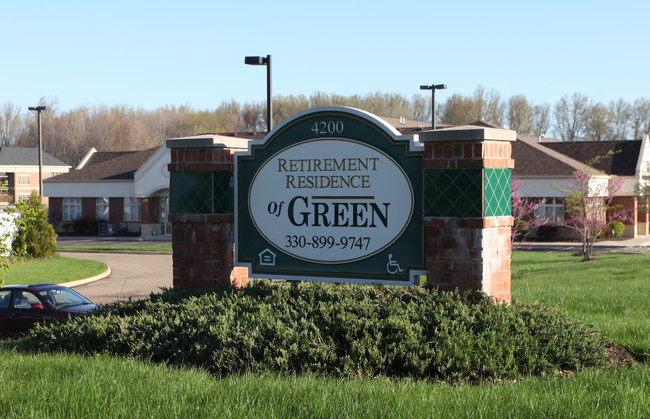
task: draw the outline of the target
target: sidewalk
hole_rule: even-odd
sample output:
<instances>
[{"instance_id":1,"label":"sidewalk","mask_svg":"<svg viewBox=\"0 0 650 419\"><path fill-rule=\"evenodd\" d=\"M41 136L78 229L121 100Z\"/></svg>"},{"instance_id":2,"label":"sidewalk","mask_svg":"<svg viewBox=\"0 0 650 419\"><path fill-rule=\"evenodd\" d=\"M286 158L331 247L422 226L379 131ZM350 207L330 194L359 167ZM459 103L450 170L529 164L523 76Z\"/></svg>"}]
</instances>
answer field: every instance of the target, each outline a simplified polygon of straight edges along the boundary
<instances>
[{"instance_id":1,"label":"sidewalk","mask_svg":"<svg viewBox=\"0 0 650 419\"><path fill-rule=\"evenodd\" d=\"M148 236L140 237L118 236L101 237L99 236L59 236L57 239L57 244L64 246L98 246L117 245L121 244L135 246L171 245L171 236Z\"/></svg>"},{"instance_id":2,"label":"sidewalk","mask_svg":"<svg viewBox=\"0 0 650 419\"><path fill-rule=\"evenodd\" d=\"M613 240L597 240L594 245L594 250L605 250L609 249L610 252L639 253L650 253L650 236L642 236L634 238ZM550 249L577 249L582 247L582 242L578 241L562 241L552 242L526 241L518 246L522 251L526 248L541 249L549 248Z\"/></svg>"}]
</instances>

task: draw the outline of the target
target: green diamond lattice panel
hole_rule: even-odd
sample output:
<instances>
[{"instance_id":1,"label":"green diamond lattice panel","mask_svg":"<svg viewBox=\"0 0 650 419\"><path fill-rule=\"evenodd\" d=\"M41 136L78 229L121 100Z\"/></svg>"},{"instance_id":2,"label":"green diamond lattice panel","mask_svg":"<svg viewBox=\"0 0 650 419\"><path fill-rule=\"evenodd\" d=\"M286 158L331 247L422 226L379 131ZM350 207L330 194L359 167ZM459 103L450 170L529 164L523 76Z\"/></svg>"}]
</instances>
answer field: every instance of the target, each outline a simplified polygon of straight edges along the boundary
<instances>
[{"instance_id":1,"label":"green diamond lattice panel","mask_svg":"<svg viewBox=\"0 0 650 419\"><path fill-rule=\"evenodd\" d=\"M424 215L432 217L482 217L482 192L483 182L482 169L424 169Z\"/></svg>"},{"instance_id":2,"label":"green diamond lattice panel","mask_svg":"<svg viewBox=\"0 0 650 419\"><path fill-rule=\"evenodd\" d=\"M511 216L511 169L501 169L485 168L485 216Z\"/></svg>"},{"instance_id":3,"label":"green diamond lattice panel","mask_svg":"<svg viewBox=\"0 0 650 419\"><path fill-rule=\"evenodd\" d=\"M172 172L170 179L170 212L178 214L215 214L232 213L234 210L234 191L231 185L231 173L225 172Z\"/></svg>"}]
</instances>

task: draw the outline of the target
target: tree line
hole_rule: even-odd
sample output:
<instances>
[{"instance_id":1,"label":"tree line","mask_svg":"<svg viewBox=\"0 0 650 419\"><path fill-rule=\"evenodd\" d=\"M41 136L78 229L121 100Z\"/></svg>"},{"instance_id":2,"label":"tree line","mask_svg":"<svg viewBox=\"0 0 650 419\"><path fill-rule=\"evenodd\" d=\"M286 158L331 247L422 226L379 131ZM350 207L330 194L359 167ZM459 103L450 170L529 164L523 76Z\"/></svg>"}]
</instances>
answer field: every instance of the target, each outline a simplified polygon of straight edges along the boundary
<instances>
[{"instance_id":1,"label":"tree line","mask_svg":"<svg viewBox=\"0 0 650 419\"><path fill-rule=\"evenodd\" d=\"M104 151L139 150L164 144L165 139L204 133L243 132L260 132L266 129L266 102L252 102L242 103L232 100L223 102L212 110L197 110L188 105L178 106L166 106L151 110L126 106L84 105L68 111L59 110L56 99L41 98L39 104L49 108L42 115L43 149L71 166L77 164L91 147ZM436 123L462 125L480 120L498 126L515 130L523 134L559 138L565 141L639 140L650 131L650 100L641 97L630 104L622 99L603 104L579 93L564 96L553 105L532 103L523 95L516 95L504 100L498 92L478 86L472 95L452 94L436 104ZM274 125L299 111L319 106L336 105L355 107L381 116L400 117L431 123L431 96L418 93L409 98L400 94L378 92L369 94L349 96L316 92L310 95L276 95L273 99ZM0 146L37 146L37 128L35 114L9 101L0 105Z\"/></svg>"}]
</instances>

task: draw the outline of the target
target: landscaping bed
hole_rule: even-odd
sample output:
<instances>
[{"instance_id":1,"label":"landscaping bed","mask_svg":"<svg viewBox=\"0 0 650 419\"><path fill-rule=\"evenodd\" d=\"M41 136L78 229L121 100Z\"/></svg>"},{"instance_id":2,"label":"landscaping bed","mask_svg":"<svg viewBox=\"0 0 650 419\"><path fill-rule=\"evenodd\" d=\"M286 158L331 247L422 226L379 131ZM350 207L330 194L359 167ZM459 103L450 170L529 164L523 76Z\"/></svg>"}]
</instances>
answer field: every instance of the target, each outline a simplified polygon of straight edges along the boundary
<instances>
[{"instance_id":1,"label":"landscaping bed","mask_svg":"<svg viewBox=\"0 0 650 419\"><path fill-rule=\"evenodd\" d=\"M604 366L606 358L606 342L592 327L556 311L534 304L501 305L484 296L443 293L419 287L384 287L311 283L272 283L268 281L256 281L244 289L170 290L145 301L129 302L104 307L94 315L39 327L19 344L24 348L38 348L42 351L66 351L90 355L109 354L147 359L167 364L199 367L219 376L249 372L267 372L292 375L301 374L332 377L404 377L451 382L481 382L578 370L585 367Z\"/></svg>"}]
</instances>

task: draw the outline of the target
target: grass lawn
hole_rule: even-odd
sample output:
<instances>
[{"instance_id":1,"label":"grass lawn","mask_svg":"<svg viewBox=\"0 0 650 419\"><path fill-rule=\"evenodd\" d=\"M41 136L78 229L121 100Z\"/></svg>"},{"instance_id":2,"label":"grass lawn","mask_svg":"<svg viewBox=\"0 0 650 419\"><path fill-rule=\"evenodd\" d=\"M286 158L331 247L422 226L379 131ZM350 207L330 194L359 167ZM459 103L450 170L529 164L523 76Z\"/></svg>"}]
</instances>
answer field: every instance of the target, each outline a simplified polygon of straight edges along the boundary
<instances>
[{"instance_id":1,"label":"grass lawn","mask_svg":"<svg viewBox=\"0 0 650 419\"><path fill-rule=\"evenodd\" d=\"M31 261L14 264L12 264L9 270L5 272L4 280L6 285L15 284L27 284L43 282L48 282L59 283L77 280L94 276L103 272L107 269L106 264L97 261L77 259L63 257L55 254L52 258L40 261Z\"/></svg>"},{"instance_id":2,"label":"grass lawn","mask_svg":"<svg viewBox=\"0 0 650 419\"><path fill-rule=\"evenodd\" d=\"M114 251L137 252L161 252L172 253L172 245L144 245L140 246L116 244L116 245L88 246L57 246L57 250L79 250L102 251Z\"/></svg>"},{"instance_id":3,"label":"grass lawn","mask_svg":"<svg viewBox=\"0 0 650 419\"><path fill-rule=\"evenodd\" d=\"M581 258L566 254L551 254L519 251L514 253L512 267L514 278L512 282L512 294L514 300L530 303L539 302L567 313L571 316L578 318L600 330L608 339L624 347L640 359L650 360L650 276L650 254L605 254L597 256L593 261L583 262Z\"/></svg>"},{"instance_id":4,"label":"grass lawn","mask_svg":"<svg viewBox=\"0 0 650 419\"><path fill-rule=\"evenodd\" d=\"M0 350L0 382L4 383L0 396L0 409L4 417L94 418L99 417L176 417L180 418L229 417L307 418L318 417L399 418L440 417L444 418L485 417L513 418L530 417L641 418L650 416L650 368L589 370L567 377L540 377L480 386L474 385L455 386L405 380L389 381L385 379L335 380L302 376L298 377L257 376L249 375L216 379L203 371L172 368L143 362L102 356L54 355L27 355L14 353L8 350Z\"/></svg>"},{"instance_id":5,"label":"grass lawn","mask_svg":"<svg viewBox=\"0 0 650 419\"><path fill-rule=\"evenodd\" d=\"M201 371L174 368L133 360L94 355L87 356L56 354L33 355L13 352L10 342L0 345L0 411L4 417L255 417L507 417L573 417L596 418L622 417L637 418L650 417L650 384L648 300L650 293L650 255L602 255L592 262L580 262L580 258L559 254L516 252L513 258L513 295L516 300L531 303L538 301L566 312L592 325L610 339L634 351L637 356L645 357L646 363L633 367L583 370L575 374L520 378L516 381L477 385L450 386L445 384L384 379L336 380L302 376L298 377L257 376L251 375L215 378Z\"/></svg>"}]
</instances>

